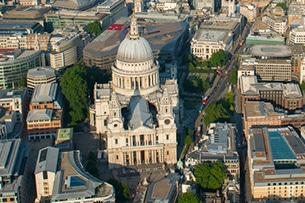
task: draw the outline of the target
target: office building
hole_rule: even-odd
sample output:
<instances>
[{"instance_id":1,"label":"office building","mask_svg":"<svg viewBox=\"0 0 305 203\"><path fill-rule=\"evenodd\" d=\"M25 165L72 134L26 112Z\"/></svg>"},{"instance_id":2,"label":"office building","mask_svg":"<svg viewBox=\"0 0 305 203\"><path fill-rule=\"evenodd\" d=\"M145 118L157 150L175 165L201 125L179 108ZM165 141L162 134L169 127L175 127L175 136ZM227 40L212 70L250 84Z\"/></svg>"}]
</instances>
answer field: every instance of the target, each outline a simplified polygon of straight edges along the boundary
<instances>
[{"instance_id":1,"label":"office building","mask_svg":"<svg viewBox=\"0 0 305 203\"><path fill-rule=\"evenodd\" d=\"M22 22L2 21L0 25L0 34L3 35L9 35L13 34L18 35L26 35L36 33L43 33L43 27L40 23L36 22Z\"/></svg>"},{"instance_id":2,"label":"office building","mask_svg":"<svg viewBox=\"0 0 305 203\"><path fill-rule=\"evenodd\" d=\"M291 201L293 200L303 202L304 200L304 186L305 178L304 167L298 163L300 162L305 153L305 146L299 137L299 136L293 129L288 127L269 128L254 128L250 129L248 144L248 159L250 178L251 192L253 200L259 201L276 202Z\"/></svg>"},{"instance_id":3,"label":"office building","mask_svg":"<svg viewBox=\"0 0 305 203\"><path fill-rule=\"evenodd\" d=\"M179 194L179 190L181 183L181 175L179 174L171 173L165 177L155 181L151 183L147 191L147 194L145 198L145 202L150 203L158 202L161 199L166 202L177 202L177 201Z\"/></svg>"},{"instance_id":4,"label":"office building","mask_svg":"<svg viewBox=\"0 0 305 203\"><path fill-rule=\"evenodd\" d=\"M286 31L288 27L287 26L287 17L284 10L280 7L276 6L269 11L264 13L264 14L262 17L262 22L266 23L270 28L271 29L280 34L284 34Z\"/></svg>"},{"instance_id":5,"label":"office building","mask_svg":"<svg viewBox=\"0 0 305 203\"><path fill-rule=\"evenodd\" d=\"M28 150L29 145L22 143L21 139L10 139L8 140L0 140L0 148L1 152L0 157L0 163L1 167L0 172L1 181L0 182L1 186L0 195L0 202L9 202L22 203L24 199L21 195L25 192L28 192L27 188L30 184L24 180L24 170L27 158L29 153Z\"/></svg>"},{"instance_id":6,"label":"office building","mask_svg":"<svg viewBox=\"0 0 305 203\"><path fill-rule=\"evenodd\" d=\"M62 120L63 112L62 114L63 108L63 96L60 91L59 85L56 83L50 83L46 84L41 84L36 86L32 96L31 101L29 105L29 112L27 118L27 127L29 139L38 139L36 138L43 139L48 138L55 137L58 129L62 127L63 118Z\"/></svg>"},{"instance_id":7,"label":"office building","mask_svg":"<svg viewBox=\"0 0 305 203\"><path fill-rule=\"evenodd\" d=\"M292 73L300 73L301 63L304 56L302 47L299 45L273 45L261 44L259 45L255 45L247 49L249 53L245 53L246 57L241 58L240 63L241 69L249 69L254 68L256 77L260 81L292 81Z\"/></svg>"},{"instance_id":8,"label":"office building","mask_svg":"<svg viewBox=\"0 0 305 203\"><path fill-rule=\"evenodd\" d=\"M281 83L271 82L267 83L263 82L257 82L256 76L241 76L239 79L239 94L238 98L240 101L242 112L244 112L244 106L246 101L250 100L254 100L259 101L257 100L267 101L271 102L275 107L289 111L300 110L303 106L303 98L302 93L298 84L290 83Z\"/></svg>"},{"instance_id":9,"label":"office building","mask_svg":"<svg viewBox=\"0 0 305 203\"><path fill-rule=\"evenodd\" d=\"M256 45L260 44L264 45L269 44L285 44L285 38L280 34L270 29L270 27L265 23L258 19L257 18L250 29L248 36L246 38L246 45Z\"/></svg>"},{"instance_id":10,"label":"office building","mask_svg":"<svg viewBox=\"0 0 305 203\"><path fill-rule=\"evenodd\" d=\"M63 10L59 10L61 11L56 11L50 12L45 15L46 27L46 29L50 32L57 29L63 29L72 25L86 25L89 23L96 21L100 22L103 30L104 29L106 28L111 24L110 19L110 15L103 13L99 13L96 11L91 11L89 10L85 11Z\"/></svg>"},{"instance_id":11,"label":"office building","mask_svg":"<svg viewBox=\"0 0 305 203\"><path fill-rule=\"evenodd\" d=\"M48 67L36 67L38 68L33 68L28 70L27 77L27 86L30 94L31 96L33 92L35 87L40 84L55 83L56 81L56 73L55 69Z\"/></svg>"},{"instance_id":12,"label":"office building","mask_svg":"<svg viewBox=\"0 0 305 203\"><path fill-rule=\"evenodd\" d=\"M258 16L258 8L253 4L249 4L248 2L244 4L241 4L240 7L240 14L244 15L247 19L248 22L253 22L255 21L257 16Z\"/></svg>"},{"instance_id":13,"label":"office building","mask_svg":"<svg viewBox=\"0 0 305 203\"><path fill-rule=\"evenodd\" d=\"M207 126L207 130L203 138L199 143L197 149L187 154L185 160L185 166L193 165L192 166L202 163L207 162L211 163L221 160L224 164L227 170L227 176L232 179L239 180L240 169L239 160L239 156L236 149L237 144L238 140L236 138L236 128L234 124L228 123L212 123Z\"/></svg>"},{"instance_id":14,"label":"office building","mask_svg":"<svg viewBox=\"0 0 305 203\"><path fill-rule=\"evenodd\" d=\"M59 148L47 147L40 150L38 156L36 164L35 172L36 194L36 198L35 202L40 203L44 203L48 202L55 203L55 202L64 203L79 202L77 203L98 202L115 203L115 192L113 186L94 177L87 172L85 170L81 163L80 151L74 151L60 152Z\"/></svg>"},{"instance_id":15,"label":"office building","mask_svg":"<svg viewBox=\"0 0 305 203\"><path fill-rule=\"evenodd\" d=\"M26 77L27 72L29 69L45 65L45 61L44 56L41 51L28 50L10 49L0 49L0 88L4 89L9 88L15 88L20 80L24 80Z\"/></svg>"},{"instance_id":16,"label":"office building","mask_svg":"<svg viewBox=\"0 0 305 203\"><path fill-rule=\"evenodd\" d=\"M300 131L302 127L305 123L305 114L303 113L288 114L284 111L280 109L276 109L272 104L268 102L258 101L246 101L245 106L245 111L243 119L244 131L246 138L247 139L248 139L249 131L252 127L273 126L291 126Z\"/></svg>"},{"instance_id":17,"label":"office building","mask_svg":"<svg viewBox=\"0 0 305 203\"><path fill-rule=\"evenodd\" d=\"M47 55L49 58L50 67L54 68L54 69L58 70L65 67L70 66L78 62L82 55L83 47L87 44L84 44L83 37L86 38L87 34L83 35L82 35L78 33L71 32L71 34L69 35L61 35L54 37L51 38L50 43L52 47L51 52Z\"/></svg>"},{"instance_id":18,"label":"office building","mask_svg":"<svg viewBox=\"0 0 305 203\"><path fill-rule=\"evenodd\" d=\"M209 60L212 54L220 49L228 53L231 53L233 49L235 43L242 31L244 26L244 18L240 15L237 14L231 17L226 17L222 15L216 16L211 19L201 23L200 27L195 33L191 41L191 52L193 56L201 58L204 60Z\"/></svg>"}]
</instances>

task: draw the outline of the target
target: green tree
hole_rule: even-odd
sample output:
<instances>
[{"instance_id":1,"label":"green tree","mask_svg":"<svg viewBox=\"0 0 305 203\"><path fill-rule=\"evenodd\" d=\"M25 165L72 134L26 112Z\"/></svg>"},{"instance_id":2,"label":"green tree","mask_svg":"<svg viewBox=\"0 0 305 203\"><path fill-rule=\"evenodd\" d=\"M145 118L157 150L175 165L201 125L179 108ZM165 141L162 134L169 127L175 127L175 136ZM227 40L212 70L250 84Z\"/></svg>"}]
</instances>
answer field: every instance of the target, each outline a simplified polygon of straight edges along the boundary
<instances>
[{"instance_id":1,"label":"green tree","mask_svg":"<svg viewBox=\"0 0 305 203\"><path fill-rule=\"evenodd\" d=\"M187 192L183 194L179 197L178 202L179 203L199 203L201 202L199 198L197 197L195 193L191 192Z\"/></svg>"},{"instance_id":2,"label":"green tree","mask_svg":"<svg viewBox=\"0 0 305 203\"><path fill-rule=\"evenodd\" d=\"M233 90L230 90L228 93L223 96L224 99L230 103L228 104L233 104L234 102L234 94Z\"/></svg>"},{"instance_id":3,"label":"green tree","mask_svg":"<svg viewBox=\"0 0 305 203\"><path fill-rule=\"evenodd\" d=\"M205 125L207 125L211 123L218 122L222 122L227 121L230 117L227 111L224 107L222 103L220 102L213 102L205 109L204 120Z\"/></svg>"},{"instance_id":4,"label":"green tree","mask_svg":"<svg viewBox=\"0 0 305 203\"><path fill-rule=\"evenodd\" d=\"M284 10L288 9L287 8L286 3L282 2L281 3L277 3L276 6L279 7L280 7Z\"/></svg>"},{"instance_id":5,"label":"green tree","mask_svg":"<svg viewBox=\"0 0 305 203\"><path fill-rule=\"evenodd\" d=\"M26 79L24 78L18 81L18 85L19 89L21 87L26 87Z\"/></svg>"},{"instance_id":6,"label":"green tree","mask_svg":"<svg viewBox=\"0 0 305 203\"><path fill-rule=\"evenodd\" d=\"M234 112L235 109L233 105L230 105L230 109L228 109L232 112Z\"/></svg>"},{"instance_id":7,"label":"green tree","mask_svg":"<svg viewBox=\"0 0 305 203\"><path fill-rule=\"evenodd\" d=\"M196 178L196 183L205 189L210 189L215 190L221 188L224 180L226 179L226 171L222 162L218 161L214 162L216 163L205 163L197 165L194 166L194 174Z\"/></svg>"},{"instance_id":8,"label":"green tree","mask_svg":"<svg viewBox=\"0 0 305 203\"><path fill-rule=\"evenodd\" d=\"M235 68L234 68L229 78L230 83L235 84L237 84L238 80L237 82L237 75L238 77L237 73L237 69Z\"/></svg>"},{"instance_id":9,"label":"green tree","mask_svg":"<svg viewBox=\"0 0 305 203\"><path fill-rule=\"evenodd\" d=\"M95 153L91 151L89 154L88 159L87 165L86 166L86 170L92 175L98 178L99 178L99 172L98 168L96 164L96 158Z\"/></svg>"},{"instance_id":10,"label":"green tree","mask_svg":"<svg viewBox=\"0 0 305 203\"><path fill-rule=\"evenodd\" d=\"M124 198L125 199L129 199L130 198L130 194L131 194L129 189L127 185L123 182L121 182L122 187L123 191L122 190L122 195Z\"/></svg>"},{"instance_id":11,"label":"green tree","mask_svg":"<svg viewBox=\"0 0 305 203\"><path fill-rule=\"evenodd\" d=\"M128 200L130 196L130 192L129 189L125 183L117 181L116 179L112 178L107 181L107 182L113 186L115 190L116 202L117 203L122 203L126 202L127 198Z\"/></svg>"},{"instance_id":12,"label":"green tree","mask_svg":"<svg viewBox=\"0 0 305 203\"><path fill-rule=\"evenodd\" d=\"M193 63L189 63L188 70L190 72L195 72L195 68Z\"/></svg>"},{"instance_id":13,"label":"green tree","mask_svg":"<svg viewBox=\"0 0 305 203\"><path fill-rule=\"evenodd\" d=\"M213 53L210 59L210 63L212 67L220 67L227 63L228 59L228 57L227 53L226 53L221 49L219 50L218 51Z\"/></svg>"},{"instance_id":14,"label":"green tree","mask_svg":"<svg viewBox=\"0 0 305 203\"><path fill-rule=\"evenodd\" d=\"M184 142L186 146L187 145L188 146L192 144L192 137L188 134L185 138Z\"/></svg>"},{"instance_id":15,"label":"green tree","mask_svg":"<svg viewBox=\"0 0 305 203\"><path fill-rule=\"evenodd\" d=\"M193 87L197 89L198 87L198 82L195 78L193 81L192 79L192 83Z\"/></svg>"},{"instance_id":16,"label":"green tree","mask_svg":"<svg viewBox=\"0 0 305 203\"><path fill-rule=\"evenodd\" d=\"M102 31L101 25L99 21L95 20L96 21L87 24L87 31L92 34L95 34L95 36L98 36Z\"/></svg>"},{"instance_id":17,"label":"green tree","mask_svg":"<svg viewBox=\"0 0 305 203\"><path fill-rule=\"evenodd\" d=\"M301 90L304 91L305 91L305 82L302 82L300 85Z\"/></svg>"},{"instance_id":18,"label":"green tree","mask_svg":"<svg viewBox=\"0 0 305 203\"><path fill-rule=\"evenodd\" d=\"M209 83L205 81L202 82L202 87L204 91L206 91L211 87L210 83Z\"/></svg>"},{"instance_id":19,"label":"green tree","mask_svg":"<svg viewBox=\"0 0 305 203\"><path fill-rule=\"evenodd\" d=\"M87 163L86 167L86 171L87 171L92 175L95 177L99 178L99 172L98 168L96 164L93 160L89 160Z\"/></svg>"},{"instance_id":20,"label":"green tree","mask_svg":"<svg viewBox=\"0 0 305 203\"><path fill-rule=\"evenodd\" d=\"M88 96L87 73L83 63L81 61L80 63L76 63L72 68L68 68L60 79L60 85L62 89L62 92L68 101L69 103L71 120L69 124L69 126L76 126L79 121L81 121L87 117L89 105Z\"/></svg>"}]
</instances>

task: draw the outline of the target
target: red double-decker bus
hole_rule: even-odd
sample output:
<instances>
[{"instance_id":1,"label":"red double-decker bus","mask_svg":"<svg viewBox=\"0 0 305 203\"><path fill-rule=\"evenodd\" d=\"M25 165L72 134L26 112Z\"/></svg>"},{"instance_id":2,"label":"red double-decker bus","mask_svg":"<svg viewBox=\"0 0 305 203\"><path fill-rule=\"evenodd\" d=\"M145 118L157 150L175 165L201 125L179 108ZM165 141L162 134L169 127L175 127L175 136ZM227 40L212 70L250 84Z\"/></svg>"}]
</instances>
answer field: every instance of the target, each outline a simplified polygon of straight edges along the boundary
<instances>
[{"instance_id":1,"label":"red double-decker bus","mask_svg":"<svg viewBox=\"0 0 305 203\"><path fill-rule=\"evenodd\" d=\"M217 75L221 77L222 75L222 73L218 70L216 71Z\"/></svg>"},{"instance_id":2,"label":"red double-decker bus","mask_svg":"<svg viewBox=\"0 0 305 203\"><path fill-rule=\"evenodd\" d=\"M205 96L202 100L202 104L205 105L206 105L209 97L207 96Z\"/></svg>"}]
</instances>

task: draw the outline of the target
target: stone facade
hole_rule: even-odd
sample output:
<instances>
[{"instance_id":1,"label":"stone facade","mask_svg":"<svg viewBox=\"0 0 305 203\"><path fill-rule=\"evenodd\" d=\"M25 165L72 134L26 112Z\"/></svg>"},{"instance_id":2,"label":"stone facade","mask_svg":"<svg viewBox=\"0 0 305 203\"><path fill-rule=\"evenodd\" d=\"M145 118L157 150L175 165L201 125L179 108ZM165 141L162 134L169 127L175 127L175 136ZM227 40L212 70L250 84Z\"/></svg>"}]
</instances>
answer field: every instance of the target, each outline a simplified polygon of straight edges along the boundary
<instances>
[{"instance_id":1,"label":"stone facade","mask_svg":"<svg viewBox=\"0 0 305 203\"><path fill-rule=\"evenodd\" d=\"M98 134L101 134L106 144L106 148L107 157L110 169L128 166L133 166L153 164L173 164L177 162L176 144L176 133L180 120L181 110L179 105L178 90L178 85L176 80L167 80L164 85L160 86L159 81L159 67L158 63L154 58L150 45L145 39L139 36L137 22L133 15L129 33L123 41L118 49L116 60L112 67L112 77L113 81L108 84L96 84L94 91L94 104L90 109L90 124L95 127Z\"/></svg>"}]
</instances>

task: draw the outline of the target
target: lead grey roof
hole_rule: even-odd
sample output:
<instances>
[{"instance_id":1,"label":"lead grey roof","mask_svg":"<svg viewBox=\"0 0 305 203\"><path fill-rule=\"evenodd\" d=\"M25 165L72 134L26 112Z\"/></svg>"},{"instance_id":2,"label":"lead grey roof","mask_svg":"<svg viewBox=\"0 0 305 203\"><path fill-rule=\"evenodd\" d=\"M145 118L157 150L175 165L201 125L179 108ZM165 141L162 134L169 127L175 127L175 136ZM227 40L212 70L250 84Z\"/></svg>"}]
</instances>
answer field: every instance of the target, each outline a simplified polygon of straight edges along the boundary
<instances>
[{"instance_id":1,"label":"lead grey roof","mask_svg":"<svg viewBox=\"0 0 305 203\"><path fill-rule=\"evenodd\" d=\"M35 68L29 69L27 75L27 77L33 77L44 78L52 76L56 77L55 69L54 69L50 67L37 67Z\"/></svg>"},{"instance_id":2,"label":"lead grey roof","mask_svg":"<svg viewBox=\"0 0 305 203\"><path fill-rule=\"evenodd\" d=\"M56 96L58 88L58 84L56 83L48 83L46 84L40 84L35 87L31 102L32 103L48 102L52 102L52 101L56 100Z\"/></svg>"},{"instance_id":3,"label":"lead grey roof","mask_svg":"<svg viewBox=\"0 0 305 203\"><path fill-rule=\"evenodd\" d=\"M28 122L42 120L52 120L52 118L53 110L49 109L33 109L35 110L31 110L28 114L27 119Z\"/></svg>"},{"instance_id":4,"label":"lead grey roof","mask_svg":"<svg viewBox=\"0 0 305 203\"><path fill-rule=\"evenodd\" d=\"M0 143L0 176L10 176L16 173L19 174L19 169L17 166L19 165L20 167L20 163L18 163L23 156L20 156L19 152L21 143L21 140L19 139L15 139L17 140L1 140Z\"/></svg>"},{"instance_id":5,"label":"lead grey roof","mask_svg":"<svg viewBox=\"0 0 305 203\"><path fill-rule=\"evenodd\" d=\"M153 122L152 117L149 110L148 103L146 100L139 96L135 96L131 98L130 103L130 109L131 115L130 124L131 130L137 129L138 128L142 126L149 127L147 128L152 128L153 126Z\"/></svg>"},{"instance_id":6,"label":"lead grey roof","mask_svg":"<svg viewBox=\"0 0 305 203\"><path fill-rule=\"evenodd\" d=\"M55 173L57 170L57 165L59 154L59 149L57 148L51 147L47 147L40 150L39 153L37 161L35 170L35 174L39 173L43 171L46 171Z\"/></svg>"}]
</instances>

